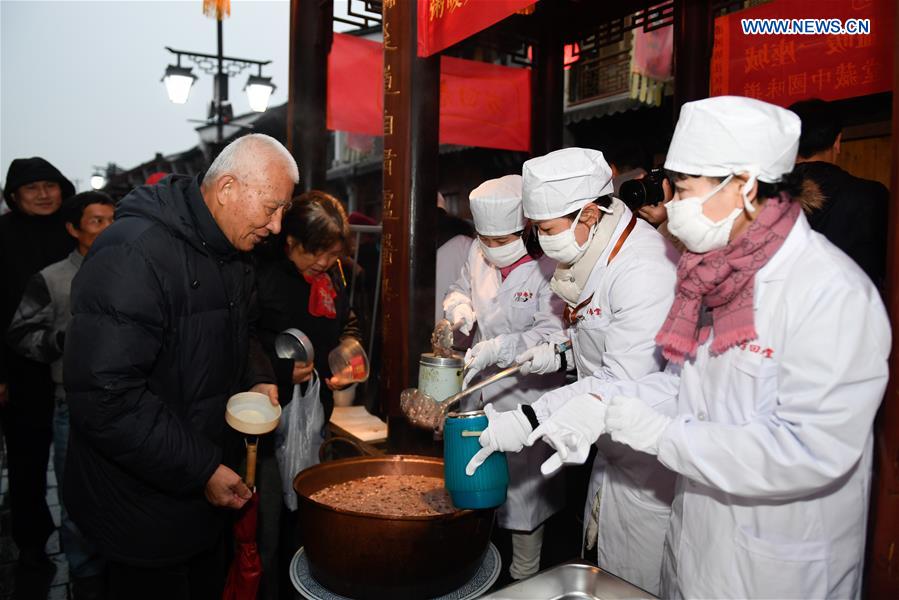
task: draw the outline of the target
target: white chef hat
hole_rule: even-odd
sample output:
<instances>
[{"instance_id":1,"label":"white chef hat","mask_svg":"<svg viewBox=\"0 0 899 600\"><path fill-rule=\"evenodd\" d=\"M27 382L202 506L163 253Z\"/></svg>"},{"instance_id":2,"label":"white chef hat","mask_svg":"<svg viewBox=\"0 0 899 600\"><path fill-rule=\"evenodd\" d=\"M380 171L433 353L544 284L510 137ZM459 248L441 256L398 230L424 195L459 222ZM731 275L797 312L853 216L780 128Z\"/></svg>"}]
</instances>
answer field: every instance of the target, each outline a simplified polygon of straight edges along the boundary
<instances>
[{"instance_id":1,"label":"white chef hat","mask_svg":"<svg viewBox=\"0 0 899 600\"><path fill-rule=\"evenodd\" d=\"M472 191L469 196L471 210L477 232L482 235L489 236L498 236L510 234L523 230L526 223L522 208L522 176L513 174L496 179L492 179L484 182Z\"/></svg>"},{"instance_id":2,"label":"white chef hat","mask_svg":"<svg viewBox=\"0 0 899 600\"><path fill-rule=\"evenodd\" d=\"M685 174L718 177L725 177L732 174L749 173L749 188L755 179L770 183L778 182L783 175L793 170L798 148L801 129L801 122L798 116L789 110L755 99L735 96L719 96L683 104L664 165L666 169Z\"/></svg>"},{"instance_id":3,"label":"white chef hat","mask_svg":"<svg viewBox=\"0 0 899 600\"><path fill-rule=\"evenodd\" d=\"M602 152L591 149L573 147L556 151L526 161L523 166L523 195L524 215L531 219L543 220L561 217L576 211L601 196L613 193L612 174L611 168L604 158Z\"/></svg>"}]
</instances>

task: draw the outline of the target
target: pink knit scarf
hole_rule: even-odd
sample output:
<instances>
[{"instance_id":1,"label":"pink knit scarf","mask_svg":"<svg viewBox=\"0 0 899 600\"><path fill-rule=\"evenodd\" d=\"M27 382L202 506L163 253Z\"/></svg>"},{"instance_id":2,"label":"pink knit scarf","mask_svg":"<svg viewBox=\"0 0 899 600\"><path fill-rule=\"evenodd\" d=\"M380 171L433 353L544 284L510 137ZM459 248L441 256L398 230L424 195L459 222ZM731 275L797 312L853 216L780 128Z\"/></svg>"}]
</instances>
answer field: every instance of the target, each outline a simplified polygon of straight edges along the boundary
<instances>
[{"instance_id":1,"label":"pink knit scarf","mask_svg":"<svg viewBox=\"0 0 899 600\"><path fill-rule=\"evenodd\" d=\"M714 337L710 350L715 356L732 347L758 337L754 324L753 300L755 275L769 260L781 246L795 223L801 210L798 202L792 202L785 193L779 197L770 198L764 203L757 217L746 231L723 248L702 254L685 251L677 266L677 288L673 305L655 340L668 360L681 364L687 359L695 357L700 342L698 324L703 303L711 309Z\"/></svg>"}]
</instances>

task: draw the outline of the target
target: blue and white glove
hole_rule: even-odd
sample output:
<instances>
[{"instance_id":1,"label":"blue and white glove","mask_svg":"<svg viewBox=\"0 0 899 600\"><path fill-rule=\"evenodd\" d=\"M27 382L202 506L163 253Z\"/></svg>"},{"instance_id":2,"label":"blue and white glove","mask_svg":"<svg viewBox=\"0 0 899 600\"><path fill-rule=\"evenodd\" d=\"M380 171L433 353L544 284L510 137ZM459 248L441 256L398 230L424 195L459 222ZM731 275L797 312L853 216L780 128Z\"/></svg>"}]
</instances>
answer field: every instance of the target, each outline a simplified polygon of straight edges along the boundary
<instances>
[{"instance_id":1,"label":"blue and white glove","mask_svg":"<svg viewBox=\"0 0 899 600\"><path fill-rule=\"evenodd\" d=\"M607 407L604 401L594 394L580 394L573 397L546 418L541 419L541 424L529 435L526 445L531 446L540 438L557 451L541 465L541 472L548 476L553 474L562 466L568 464L582 464L587 460L591 446L605 431L606 411Z\"/></svg>"},{"instance_id":2,"label":"blue and white glove","mask_svg":"<svg viewBox=\"0 0 899 600\"><path fill-rule=\"evenodd\" d=\"M639 398L626 396L614 396L609 404L606 416L606 428L614 441L625 444L636 450L657 455L660 438L673 419L656 411Z\"/></svg>"},{"instance_id":3,"label":"blue and white glove","mask_svg":"<svg viewBox=\"0 0 899 600\"><path fill-rule=\"evenodd\" d=\"M561 355L556 352L556 345L551 342L544 342L526 350L515 358L515 362L521 364L521 368L520 372L522 375L533 374L544 374L553 373L559 371L561 367Z\"/></svg>"},{"instance_id":4,"label":"blue and white glove","mask_svg":"<svg viewBox=\"0 0 899 600\"><path fill-rule=\"evenodd\" d=\"M508 367L515 359L516 348L517 344L515 336L500 335L494 338L480 342L466 352L464 362L466 371L463 381L463 390L467 388L472 379L482 370L494 364L502 368Z\"/></svg>"},{"instance_id":5,"label":"blue and white glove","mask_svg":"<svg viewBox=\"0 0 899 600\"><path fill-rule=\"evenodd\" d=\"M515 410L503 412L496 411L490 403L483 408L488 419L488 427L480 434L479 441L482 447L472 458L466 466L466 475L471 476L490 455L497 451L510 452L521 452L532 430L531 423L522 411L520 404Z\"/></svg>"}]
</instances>

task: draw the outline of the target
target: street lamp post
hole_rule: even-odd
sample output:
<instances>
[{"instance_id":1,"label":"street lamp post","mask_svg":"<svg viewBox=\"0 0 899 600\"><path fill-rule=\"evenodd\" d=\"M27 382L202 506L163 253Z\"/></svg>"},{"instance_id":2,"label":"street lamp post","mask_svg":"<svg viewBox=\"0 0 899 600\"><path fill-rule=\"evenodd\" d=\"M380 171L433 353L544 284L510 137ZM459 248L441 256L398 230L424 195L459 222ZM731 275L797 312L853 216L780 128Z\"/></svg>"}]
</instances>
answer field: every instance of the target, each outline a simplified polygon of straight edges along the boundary
<instances>
[{"instance_id":1,"label":"street lamp post","mask_svg":"<svg viewBox=\"0 0 899 600\"><path fill-rule=\"evenodd\" d=\"M229 77L237 75L249 68L258 67L258 73L249 77L244 89L247 93L250 106L254 111L263 112L267 109L269 99L276 87L269 77L262 76L262 67L271 63L270 59L265 61L223 56L223 28L221 19L216 19L217 27L217 51L216 55L174 49L166 45L166 50L176 55L176 64L168 66L163 78L169 98L173 103L184 104L187 100L191 87L197 78L192 69L181 65L182 58L192 61L201 71L214 76L213 98L208 115L207 122L215 122L218 144L224 140L223 126L234 116L228 97Z\"/></svg>"}]
</instances>

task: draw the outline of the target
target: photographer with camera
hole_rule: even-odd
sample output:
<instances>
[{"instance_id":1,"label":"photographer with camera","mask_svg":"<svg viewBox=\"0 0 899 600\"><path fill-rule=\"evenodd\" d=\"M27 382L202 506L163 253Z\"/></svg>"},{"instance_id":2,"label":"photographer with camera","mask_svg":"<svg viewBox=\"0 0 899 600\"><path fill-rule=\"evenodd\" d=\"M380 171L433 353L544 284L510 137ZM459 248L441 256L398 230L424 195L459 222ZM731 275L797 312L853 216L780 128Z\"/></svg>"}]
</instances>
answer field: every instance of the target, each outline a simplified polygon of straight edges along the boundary
<instances>
[{"instance_id":1,"label":"photographer with camera","mask_svg":"<svg viewBox=\"0 0 899 600\"><path fill-rule=\"evenodd\" d=\"M665 175L664 169L654 168L647 174L625 182L621 185L618 196L635 214L651 224L681 252L685 249L683 244L669 232L667 225L667 212L665 204L673 198L673 191L671 183Z\"/></svg>"}]
</instances>

